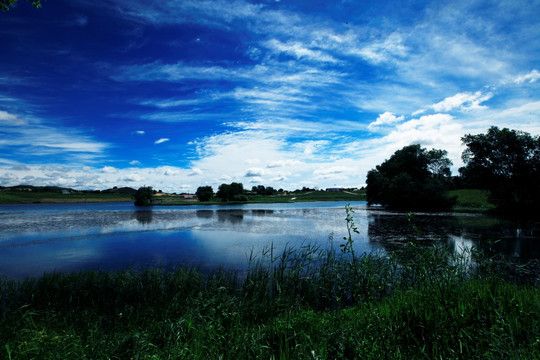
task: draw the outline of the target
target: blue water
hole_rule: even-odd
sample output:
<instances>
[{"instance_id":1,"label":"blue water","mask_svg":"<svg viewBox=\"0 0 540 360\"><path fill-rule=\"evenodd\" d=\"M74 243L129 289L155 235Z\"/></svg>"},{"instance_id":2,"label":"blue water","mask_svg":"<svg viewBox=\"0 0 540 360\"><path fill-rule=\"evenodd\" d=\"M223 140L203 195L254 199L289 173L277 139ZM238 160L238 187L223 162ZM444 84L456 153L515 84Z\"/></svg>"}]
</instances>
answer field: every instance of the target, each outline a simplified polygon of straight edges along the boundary
<instances>
[{"instance_id":1,"label":"blue water","mask_svg":"<svg viewBox=\"0 0 540 360\"><path fill-rule=\"evenodd\" d=\"M150 208L134 207L132 203L39 204L23 205L0 205L0 276L15 278L38 276L46 272L59 271L64 272L85 269L105 269L142 268L156 266L192 265L205 269L224 267L242 270L247 267L250 254L261 255L265 249L274 248L274 253L278 253L286 247L298 247L309 244L324 248L330 246L338 247L347 233L345 218L345 202L318 202L312 203L262 204L199 206L157 206ZM537 232L528 227L511 230L509 235L502 230L499 220L472 214L446 214L418 214L414 219L425 230L421 237L427 241L443 241L458 248L469 248L486 237L498 237L506 241L505 252L518 256L540 256ZM357 252L391 251L393 245L407 239L409 226L406 214L388 212L381 209L368 207L365 202L352 202L355 223L359 230L359 234L354 234L355 248Z\"/></svg>"}]
</instances>

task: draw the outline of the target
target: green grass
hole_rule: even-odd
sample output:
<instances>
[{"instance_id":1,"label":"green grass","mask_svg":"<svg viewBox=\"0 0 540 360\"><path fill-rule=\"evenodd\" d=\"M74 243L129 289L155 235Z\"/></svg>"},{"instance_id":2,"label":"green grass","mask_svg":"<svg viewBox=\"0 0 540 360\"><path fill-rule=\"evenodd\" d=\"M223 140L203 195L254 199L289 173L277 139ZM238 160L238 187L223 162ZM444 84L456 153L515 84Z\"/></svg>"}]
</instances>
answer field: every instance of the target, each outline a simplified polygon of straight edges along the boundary
<instances>
[{"instance_id":1,"label":"green grass","mask_svg":"<svg viewBox=\"0 0 540 360\"><path fill-rule=\"evenodd\" d=\"M516 284L507 279L496 258L486 256L476 251L460 256L441 246L423 247L410 243L392 255L377 253L356 255L354 262L349 254L305 246L275 254L269 249L257 257L252 257L247 275L218 271L208 274L187 268L108 272L98 271L45 275L40 278L16 282L4 280L0 285L0 358L11 359L362 359L396 358L409 359L515 359L540 357L540 290L534 282Z\"/></svg>"},{"instance_id":2,"label":"green grass","mask_svg":"<svg viewBox=\"0 0 540 360\"><path fill-rule=\"evenodd\" d=\"M454 211L475 211L484 212L492 210L496 207L488 201L489 191L484 190L468 189L462 189L460 190L453 190L449 192L449 197L456 197L456 203L454 207Z\"/></svg>"},{"instance_id":3,"label":"green grass","mask_svg":"<svg viewBox=\"0 0 540 360\"><path fill-rule=\"evenodd\" d=\"M41 203L71 203L76 202L80 203L87 202L114 202L133 201L133 196L122 194L98 194L88 193L64 194L53 192L36 192L14 191L0 191L0 204L18 204Z\"/></svg>"}]
</instances>

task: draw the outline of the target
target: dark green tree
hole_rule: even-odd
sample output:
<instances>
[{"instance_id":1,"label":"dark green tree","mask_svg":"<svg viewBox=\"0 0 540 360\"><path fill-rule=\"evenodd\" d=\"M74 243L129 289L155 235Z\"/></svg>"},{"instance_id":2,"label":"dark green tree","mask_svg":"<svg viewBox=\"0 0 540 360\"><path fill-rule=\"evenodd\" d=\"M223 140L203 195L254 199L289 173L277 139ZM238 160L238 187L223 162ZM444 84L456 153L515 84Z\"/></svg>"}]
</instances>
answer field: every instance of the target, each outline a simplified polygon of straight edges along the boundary
<instances>
[{"instance_id":1,"label":"dark green tree","mask_svg":"<svg viewBox=\"0 0 540 360\"><path fill-rule=\"evenodd\" d=\"M272 187L266 187L262 185L257 185L259 186L253 186L252 188L252 192L254 192L258 194L259 195L274 195L277 191Z\"/></svg>"},{"instance_id":2,"label":"dark green tree","mask_svg":"<svg viewBox=\"0 0 540 360\"><path fill-rule=\"evenodd\" d=\"M490 190L490 200L502 211L515 213L532 212L539 213L538 205L540 201L540 136L533 137L528 133L506 128L500 129L494 125L484 134L473 135L469 134L462 137L462 143L468 147L461 155L466 167L459 169L464 183L472 187Z\"/></svg>"},{"instance_id":3,"label":"dark green tree","mask_svg":"<svg viewBox=\"0 0 540 360\"><path fill-rule=\"evenodd\" d=\"M154 192L151 186L144 186L140 187L134 195L134 204L137 206L148 206L152 204L153 194Z\"/></svg>"},{"instance_id":4,"label":"dark green tree","mask_svg":"<svg viewBox=\"0 0 540 360\"><path fill-rule=\"evenodd\" d=\"M447 157L447 151L434 149L429 151L419 145L415 144L403 148L397 151L387 160L368 172L367 179L367 188L366 192L368 203L376 203L384 205L390 208L406 210L431 210L448 209L453 205L455 200L448 197L448 189L451 182L451 176L450 167L452 163Z\"/></svg>"},{"instance_id":5,"label":"dark green tree","mask_svg":"<svg viewBox=\"0 0 540 360\"><path fill-rule=\"evenodd\" d=\"M5 12L6 11L10 10L10 8L14 6L17 2L17 0L0 0L0 10ZM41 7L41 0L27 0L27 2L31 2L34 7L39 8Z\"/></svg>"},{"instance_id":6,"label":"dark green tree","mask_svg":"<svg viewBox=\"0 0 540 360\"><path fill-rule=\"evenodd\" d=\"M197 198L198 196L199 201L209 201L212 197L214 194L213 188L210 186L199 186L196 192Z\"/></svg>"},{"instance_id":7,"label":"dark green tree","mask_svg":"<svg viewBox=\"0 0 540 360\"><path fill-rule=\"evenodd\" d=\"M225 201L246 201L247 199L244 194L243 184L241 183L234 182L230 184L221 184L218 189L216 196Z\"/></svg>"}]
</instances>

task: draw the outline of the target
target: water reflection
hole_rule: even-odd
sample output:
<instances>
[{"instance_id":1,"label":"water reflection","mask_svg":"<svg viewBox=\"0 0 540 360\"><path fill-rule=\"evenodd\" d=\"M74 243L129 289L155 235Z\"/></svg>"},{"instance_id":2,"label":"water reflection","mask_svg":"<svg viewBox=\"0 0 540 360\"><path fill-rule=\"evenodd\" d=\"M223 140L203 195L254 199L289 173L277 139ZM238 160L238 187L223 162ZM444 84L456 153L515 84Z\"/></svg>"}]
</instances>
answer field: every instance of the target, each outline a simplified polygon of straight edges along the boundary
<instances>
[{"instance_id":1,"label":"water reflection","mask_svg":"<svg viewBox=\"0 0 540 360\"><path fill-rule=\"evenodd\" d=\"M198 218L209 219L213 218L214 214L214 211L212 210L196 210L196 215Z\"/></svg>"},{"instance_id":2,"label":"water reflection","mask_svg":"<svg viewBox=\"0 0 540 360\"><path fill-rule=\"evenodd\" d=\"M268 209L254 209L252 210L251 211L251 215L256 216L265 216L270 215L274 213L274 210Z\"/></svg>"},{"instance_id":3,"label":"water reflection","mask_svg":"<svg viewBox=\"0 0 540 360\"><path fill-rule=\"evenodd\" d=\"M383 211L369 211L368 232L369 241L379 243L388 251L392 251L406 242L411 241L427 244L438 242L446 244L460 252L467 252L474 246L481 249L523 259L540 259L540 247L538 243L540 236L538 221L523 222L519 223L508 220L475 214L415 214L410 222L406 213L395 213Z\"/></svg>"},{"instance_id":4,"label":"water reflection","mask_svg":"<svg viewBox=\"0 0 540 360\"><path fill-rule=\"evenodd\" d=\"M244 211L242 210L217 210L216 212L218 219L219 222L225 223L238 224L242 222L244 218Z\"/></svg>"},{"instance_id":5,"label":"water reflection","mask_svg":"<svg viewBox=\"0 0 540 360\"><path fill-rule=\"evenodd\" d=\"M152 210L139 210L135 211L135 216L138 222L142 224L147 224L151 223L153 219L153 215Z\"/></svg>"}]
</instances>

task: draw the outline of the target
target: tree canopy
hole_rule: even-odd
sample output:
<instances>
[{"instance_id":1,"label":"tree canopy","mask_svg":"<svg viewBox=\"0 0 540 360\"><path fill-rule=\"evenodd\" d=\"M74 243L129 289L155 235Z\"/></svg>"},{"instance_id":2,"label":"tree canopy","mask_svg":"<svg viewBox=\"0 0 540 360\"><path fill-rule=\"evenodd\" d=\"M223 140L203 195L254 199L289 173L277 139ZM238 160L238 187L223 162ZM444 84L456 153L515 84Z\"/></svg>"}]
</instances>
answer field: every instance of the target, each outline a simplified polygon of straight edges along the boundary
<instances>
[{"instance_id":1,"label":"tree canopy","mask_svg":"<svg viewBox=\"0 0 540 360\"><path fill-rule=\"evenodd\" d=\"M201 186L197 188L196 194L199 201L207 201L211 200L211 199L214 194L213 188L210 186Z\"/></svg>"},{"instance_id":2,"label":"tree canopy","mask_svg":"<svg viewBox=\"0 0 540 360\"><path fill-rule=\"evenodd\" d=\"M225 201L246 201L247 197L243 194L244 192L243 183L232 182L231 184L221 184L218 189L216 196Z\"/></svg>"},{"instance_id":3,"label":"tree canopy","mask_svg":"<svg viewBox=\"0 0 540 360\"><path fill-rule=\"evenodd\" d=\"M152 187L148 186L143 186L138 189L134 196L135 202L134 200L134 204L137 206L148 206L152 204L152 200L154 191L153 191Z\"/></svg>"},{"instance_id":4,"label":"tree canopy","mask_svg":"<svg viewBox=\"0 0 540 360\"><path fill-rule=\"evenodd\" d=\"M254 192L258 194L259 195L273 195L277 192L274 188L270 186L266 187L263 185L259 185L257 186L253 186L252 188L252 192Z\"/></svg>"},{"instance_id":5,"label":"tree canopy","mask_svg":"<svg viewBox=\"0 0 540 360\"><path fill-rule=\"evenodd\" d=\"M485 134L469 135L462 136L462 143L468 147L461 155L465 165L460 171L462 177L468 186L490 190L490 200L502 211L520 212L529 211L539 212L537 208L540 201L540 136L534 137L525 132L492 126Z\"/></svg>"},{"instance_id":6,"label":"tree canopy","mask_svg":"<svg viewBox=\"0 0 540 360\"><path fill-rule=\"evenodd\" d=\"M447 196L451 173L450 170L451 162L447 157L447 151L433 149L429 151L417 144L405 146L405 147L397 151L388 159L368 172L367 179L367 199L370 204L376 203L384 205L390 208L408 210L424 209L429 210L446 209L451 207L455 201Z\"/></svg>"}]
</instances>

